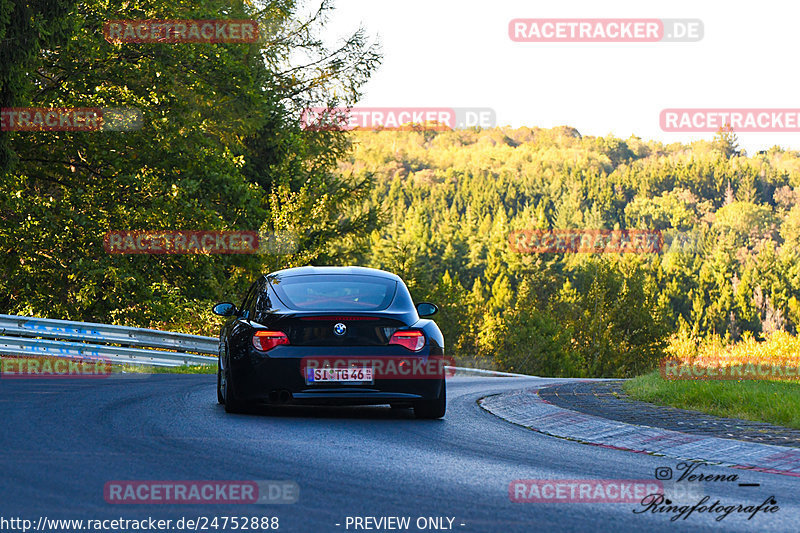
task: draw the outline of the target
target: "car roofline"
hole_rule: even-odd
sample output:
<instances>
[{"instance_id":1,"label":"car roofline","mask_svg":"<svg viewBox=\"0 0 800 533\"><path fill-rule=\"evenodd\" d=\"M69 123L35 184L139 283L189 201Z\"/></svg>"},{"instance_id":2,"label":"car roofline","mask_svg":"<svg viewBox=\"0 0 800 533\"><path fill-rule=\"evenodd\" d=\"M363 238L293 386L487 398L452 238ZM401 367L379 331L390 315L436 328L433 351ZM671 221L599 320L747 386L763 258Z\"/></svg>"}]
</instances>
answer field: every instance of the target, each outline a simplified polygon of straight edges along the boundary
<instances>
[{"instance_id":1,"label":"car roofline","mask_svg":"<svg viewBox=\"0 0 800 533\"><path fill-rule=\"evenodd\" d=\"M308 276L331 275L341 275L373 277L385 279L390 279L399 282L403 280L397 275L383 270L365 267L353 266L305 266L279 270L264 275L263 279L268 280L272 277L291 277Z\"/></svg>"}]
</instances>

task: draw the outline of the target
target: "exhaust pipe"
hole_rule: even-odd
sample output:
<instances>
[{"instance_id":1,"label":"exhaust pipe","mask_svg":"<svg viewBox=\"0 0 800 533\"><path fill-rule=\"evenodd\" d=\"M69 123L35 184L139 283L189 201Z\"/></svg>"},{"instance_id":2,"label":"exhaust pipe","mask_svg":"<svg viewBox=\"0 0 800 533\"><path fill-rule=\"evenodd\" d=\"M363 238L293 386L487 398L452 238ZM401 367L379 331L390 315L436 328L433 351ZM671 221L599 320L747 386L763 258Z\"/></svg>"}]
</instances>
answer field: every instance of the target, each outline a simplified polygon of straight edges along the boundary
<instances>
[{"instance_id":1,"label":"exhaust pipe","mask_svg":"<svg viewBox=\"0 0 800 533\"><path fill-rule=\"evenodd\" d=\"M292 399L292 395L290 391L286 390L281 390L279 393L279 398L278 396L279 403L284 404L290 402Z\"/></svg>"}]
</instances>

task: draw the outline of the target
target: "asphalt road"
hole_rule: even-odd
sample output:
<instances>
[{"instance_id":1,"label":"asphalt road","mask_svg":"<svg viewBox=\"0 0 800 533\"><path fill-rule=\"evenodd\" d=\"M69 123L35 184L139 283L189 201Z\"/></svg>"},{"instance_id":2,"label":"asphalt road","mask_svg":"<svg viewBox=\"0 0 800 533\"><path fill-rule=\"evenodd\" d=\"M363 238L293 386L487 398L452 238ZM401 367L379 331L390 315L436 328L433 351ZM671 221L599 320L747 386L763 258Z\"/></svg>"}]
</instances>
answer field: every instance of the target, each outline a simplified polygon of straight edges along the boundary
<instances>
[{"instance_id":1,"label":"asphalt road","mask_svg":"<svg viewBox=\"0 0 800 533\"><path fill-rule=\"evenodd\" d=\"M699 529L721 531L800 531L800 479L704 465L702 473L738 474L740 482L761 484L757 487L743 487L731 482L702 483L704 493L724 504L757 505L772 495L781 509L769 515L760 513L751 520L736 512L716 523L717 514L693 514L687 520L670 521L670 514L634 513L644 507L631 503L518 503L509 501L509 482L518 479L653 479L656 467L676 467L676 460L585 445L539 434L496 418L475 404L480 397L540 382L537 378L455 378L448 381L448 412L444 421L415 420L410 411L384 407L287 409L247 415L227 415L216 402L214 376L162 375L116 379L74 380L0 380L1 431L0 436L0 520L18 517L38 522L39 517L88 519L143 518L169 519L234 516L278 516L281 532L357 531L345 527L347 517L411 516L410 531L417 531L417 517L450 517L453 531L476 532L585 531L680 531ZM123 505L106 503L103 493L105 483L114 480L295 480L300 488L299 502L288 505Z\"/></svg>"}]
</instances>

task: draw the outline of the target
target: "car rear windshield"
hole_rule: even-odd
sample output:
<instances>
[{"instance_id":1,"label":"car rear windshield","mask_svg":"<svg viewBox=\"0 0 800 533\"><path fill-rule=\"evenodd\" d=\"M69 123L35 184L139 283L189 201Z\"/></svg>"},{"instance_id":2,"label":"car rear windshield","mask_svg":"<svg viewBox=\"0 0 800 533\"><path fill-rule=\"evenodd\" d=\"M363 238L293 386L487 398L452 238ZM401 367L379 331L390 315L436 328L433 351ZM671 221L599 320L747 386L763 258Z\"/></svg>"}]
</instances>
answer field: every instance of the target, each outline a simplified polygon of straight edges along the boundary
<instances>
[{"instance_id":1,"label":"car rear windshield","mask_svg":"<svg viewBox=\"0 0 800 533\"><path fill-rule=\"evenodd\" d=\"M397 282L390 279L368 276L331 274L333 275L315 275L272 278L271 285L282 302L291 309L318 311L337 311L341 310L358 311L369 311L382 310L388 307L394 298Z\"/></svg>"}]
</instances>

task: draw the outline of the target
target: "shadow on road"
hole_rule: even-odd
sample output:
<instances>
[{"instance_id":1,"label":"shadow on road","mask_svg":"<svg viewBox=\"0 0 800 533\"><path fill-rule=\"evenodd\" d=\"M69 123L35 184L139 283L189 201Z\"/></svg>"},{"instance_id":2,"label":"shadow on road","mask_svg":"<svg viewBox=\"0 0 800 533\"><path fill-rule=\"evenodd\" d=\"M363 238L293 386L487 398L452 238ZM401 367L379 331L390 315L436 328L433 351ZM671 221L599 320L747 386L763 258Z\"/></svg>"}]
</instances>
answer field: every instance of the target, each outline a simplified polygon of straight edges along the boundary
<instances>
[{"instance_id":1,"label":"shadow on road","mask_svg":"<svg viewBox=\"0 0 800 533\"><path fill-rule=\"evenodd\" d=\"M292 405L280 406L258 405L250 408L246 414L225 416L263 416L285 418L355 419L396 420L416 420L412 408L391 408L387 406L298 406ZM223 412L224 408L220 404L219 411Z\"/></svg>"}]
</instances>

